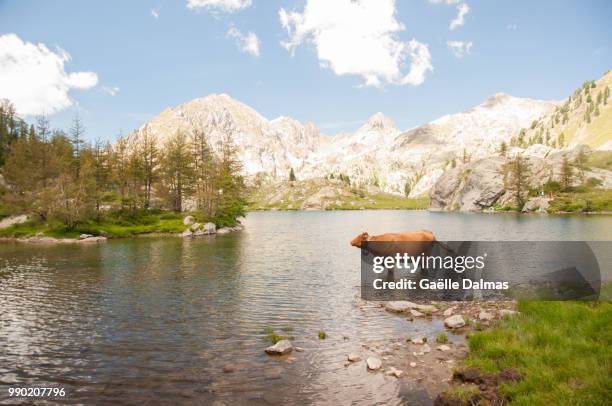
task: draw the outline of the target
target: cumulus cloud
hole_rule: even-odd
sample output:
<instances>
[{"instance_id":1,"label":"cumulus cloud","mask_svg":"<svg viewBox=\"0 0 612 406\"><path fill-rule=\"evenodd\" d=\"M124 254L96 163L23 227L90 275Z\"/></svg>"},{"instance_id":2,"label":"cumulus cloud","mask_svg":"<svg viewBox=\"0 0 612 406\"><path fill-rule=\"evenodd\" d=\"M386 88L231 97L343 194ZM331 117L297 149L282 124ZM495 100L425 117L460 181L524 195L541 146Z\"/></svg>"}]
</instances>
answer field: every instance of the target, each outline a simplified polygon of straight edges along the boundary
<instances>
[{"instance_id":1,"label":"cumulus cloud","mask_svg":"<svg viewBox=\"0 0 612 406\"><path fill-rule=\"evenodd\" d=\"M160 15L160 9L161 8L157 7L150 10L150 12L151 16L156 19L159 19Z\"/></svg>"},{"instance_id":2,"label":"cumulus cloud","mask_svg":"<svg viewBox=\"0 0 612 406\"><path fill-rule=\"evenodd\" d=\"M251 0L187 0L187 7L191 9L204 9L215 12L221 12L232 13L249 7L253 4Z\"/></svg>"},{"instance_id":3,"label":"cumulus cloud","mask_svg":"<svg viewBox=\"0 0 612 406\"><path fill-rule=\"evenodd\" d=\"M260 43L258 38L255 33L249 31L246 35L241 33L239 30L232 26L227 32L227 36L231 38L235 39L236 45L241 52L249 54L258 57L260 54Z\"/></svg>"},{"instance_id":4,"label":"cumulus cloud","mask_svg":"<svg viewBox=\"0 0 612 406\"><path fill-rule=\"evenodd\" d=\"M473 41L447 41L447 45L449 49L453 54L456 58L461 58L465 55L471 53L471 49L473 46Z\"/></svg>"},{"instance_id":5,"label":"cumulus cloud","mask_svg":"<svg viewBox=\"0 0 612 406\"><path fill-rule=\"evenodd\" d=\"M51 51L43 43L35 44L21 40L17 35L12 33L0 36L0 98L6 98L13 102L19 114L25 115L50 114L63 110L72 105L73 101L68 94L71 89L88 89L94 87L98 81L97 73L91 72L77 72L69 73L65 71L65 63L70 61L71 57L65 50L58 48L56 52Z\"/></svg>"},{"instance_id":6,"label":"cumulus cloud","mask_svg":"<svg viewBox=\"0 0 612 406\"><path fill-rule=\"evenodd\" d=\"M509 23L508 25L507 23L506 29L512 31L516 31L518 29L518 25L515 23Z\"/></svg>"},{"instance_id":7,"label":"cumulus cloud","mask_svg":"<svg viewBox=\"0 0 612 406\"><path fill-rule=\"evenodd\" d=\"M320 66L330 69L337 75L359 75L363 77L367 86L381 86L385 84L408 85L420 85L425 79L426 74L433 70L428 46L413 39L407 42L400 41L397 34L406 29L396 18L395 0L362 0L358 2L351 0L308 0L302 12L279 9L279 18L282 25L287 31L288 39L280 43L293 55L297 47L305 43L312 43L315 47Z\"/></svg>"},{"instance_id":8,"label":"cumulus cloud","mask_svg":"<svg viewBox=\"0 0 612 406\"><path fill-rule=\"evenodd\" d=\"M465 21L465 16L469 13L470 9L467 3L462 3L457 6L458 15L451 22L449 25L449 30L453 30L460 27L464 25Z\"/></svg>"}]
</instances>

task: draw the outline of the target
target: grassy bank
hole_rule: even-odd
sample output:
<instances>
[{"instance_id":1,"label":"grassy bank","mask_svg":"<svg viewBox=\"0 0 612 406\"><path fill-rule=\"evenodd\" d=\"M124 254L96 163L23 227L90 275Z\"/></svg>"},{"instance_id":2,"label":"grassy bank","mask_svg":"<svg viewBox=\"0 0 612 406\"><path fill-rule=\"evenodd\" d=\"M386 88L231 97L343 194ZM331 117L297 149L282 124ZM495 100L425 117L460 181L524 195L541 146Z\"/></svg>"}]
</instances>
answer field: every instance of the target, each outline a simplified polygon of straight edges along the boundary
<instances>
[{"instance_id":1,"label":"grassy bank","mask_svg":"<svg viewBox=\"0 0 612 406\"><path fill-rule=\"evenodd\" d=\"M519 371L523 378L517 382L504 383L499 386L499 393L513 404L522 405L594 405L607 404L612 398L612 316L612 302L519 302L518 309L521 315L504 321L492 330L476 333L469 338L470 354L466 361L466 366L476 367L484 373L493 374L512 369ZM459 385L451 390L461 390Z\"/></svg>"},{"instance_id":2,"label":"grassy bank","mask_svg":"<svg viewBox=\"0 0 612 406\"><path fill-rule=\"evenodd\" d=\"M548 213L573 212L601 212L612 211L612 190L608 189L591 189L577 188L572 191L558 193L550 203Z\"/></svg>"},{"instance_id":3,"label":"grassy bank","mask_svg":"<svg viewBox=\"0 0 612 406\"><path fill-rule=\"evenodd\" d=\"M30 221L26 223L16 225L0 230L0 237L23 237L36 235L40 233L46 236L58 238L77 238L81 233L105 236L110 238L129 237L141 234L156 233L181 233L186 227L183 223L183 214L171 212L140 212L136 214L127 215L122 213L107 214L102 220L85 222L71 229L66 228L62 223L52 222Z\"/></svg>"}]
</instances>

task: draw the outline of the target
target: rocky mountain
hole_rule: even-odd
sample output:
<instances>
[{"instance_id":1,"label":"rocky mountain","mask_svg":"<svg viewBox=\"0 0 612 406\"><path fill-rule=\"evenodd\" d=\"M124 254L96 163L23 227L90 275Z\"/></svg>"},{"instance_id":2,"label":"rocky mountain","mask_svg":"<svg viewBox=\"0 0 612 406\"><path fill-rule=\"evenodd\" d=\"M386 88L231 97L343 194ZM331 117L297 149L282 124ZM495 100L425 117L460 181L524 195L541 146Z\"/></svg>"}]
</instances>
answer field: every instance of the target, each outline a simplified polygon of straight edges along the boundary
<instances>
[{"instance_id":1,"label":"rocky mountain","mask_svg":"<svg viewBox=\"0 0 612 406\"><path fill-rule=\"evenodd\" d=\"M270 121L250 107L224 94L214 94L188 102L164 111L151 121L128 136L133 143L146 131L162 145L178 130L190 134L195 130L204 131L213 149L218 150L227 133L231 133L248 179L263 179L272 184L286 179L292 167L299 180L339 177L348 178L354 188L377 187L381 192L401 195L424 196L443 172L468 156L472 158L490 155L501 141L507 141L522 128L543 115L552 113L558 104L554 102L517 98L499 92L480 105L460 113L445 116L435 121L403 132L396 127L392 120L381 113L374 114L357 132L325 136L311 123L301 123L289 117L280 117Z\"/></svg>"},{"instance_id":2,"label":"rocky mountain","mask_svg":"<svg viewBox=\"0 0 612 406\"><path fill-rule=\"evenodd\" d=\"M498 156L491 156L445 171L430 191L430 209L437 210L464 211L479 211L497 208L511 207L515 205L513 194L505 189L503 178L503 166L507 161L506 157ZM588 155L591 151L589 147L583 145L575 148L552 152L546 156L524 155L529 168L529 185L537 189L549 181L561 182L562 169L564 157L571 162L575 161L580 151ZM571 180L574 186L587 179L598 179L601 190L612 189L612 171L590 165L581 177L576 176Z\"/></svg>"},{"instance_id":3,"label":"rocky mountain","mask_svg":"<svg viewBox=\"0 0 612 406\"><path fill-rule=\"evenodd\" d=\"M572 148L579 145L586 145L594 149L605 150L612 150L612 100L609 96L612 85L612 71L608 71L601 79L592 81L586 81L570 96L557 105L553 110L531 123L529 127L523 129L513 140L515 145L532 145L537 144L555 147L565 147Z\"/></svg>"}]
</instances>

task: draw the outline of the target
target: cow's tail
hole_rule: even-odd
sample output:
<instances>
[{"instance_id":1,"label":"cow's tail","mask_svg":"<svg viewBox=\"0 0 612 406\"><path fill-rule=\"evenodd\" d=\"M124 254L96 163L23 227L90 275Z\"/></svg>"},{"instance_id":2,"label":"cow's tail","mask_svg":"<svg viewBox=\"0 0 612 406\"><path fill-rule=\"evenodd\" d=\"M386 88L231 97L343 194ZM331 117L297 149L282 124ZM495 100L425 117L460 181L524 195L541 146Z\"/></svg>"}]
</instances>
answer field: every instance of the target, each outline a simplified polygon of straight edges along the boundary
<instances>
[{"instance_id":1,"label":"cow's tail","mask_svg":"<svg viewBox=\"0 0 612 406\"><path fill-rule=\"evenodd\" d=\"M457 255L456 251L451 248L446 244L438 240L436 240L436 243L440 245L443 249L450 253Z\"/></svg>"}]
</instances>

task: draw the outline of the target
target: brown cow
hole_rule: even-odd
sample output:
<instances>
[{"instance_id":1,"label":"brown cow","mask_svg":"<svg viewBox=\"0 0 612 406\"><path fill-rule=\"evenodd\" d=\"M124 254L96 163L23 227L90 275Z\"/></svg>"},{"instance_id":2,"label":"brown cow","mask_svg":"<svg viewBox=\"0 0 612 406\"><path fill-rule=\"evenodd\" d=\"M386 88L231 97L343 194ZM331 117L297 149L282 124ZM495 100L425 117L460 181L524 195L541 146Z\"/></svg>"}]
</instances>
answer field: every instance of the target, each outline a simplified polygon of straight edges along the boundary
<instances>
[{"instance_id":1,"label":"brown cow","mask_svg":"<svg viewBox=\"0 0 612 406\"><path fill-rule=\"evenodd\" d=\"M371 242L379 241L393 243L391 244L369 245L370 251L374 248L376 252L371 253L381 256L393 256L398 253L402 254L406 253L411 256L417 256L424 253L429 254L433 246L436 242L436 238L432 232L428 230L421 230L421 231L402 233L388 233L379 235L371 236L366 232L361 233L351 241L351 245L356 247L361 248L364 241Z\"/></svg>"}]
</instances>

